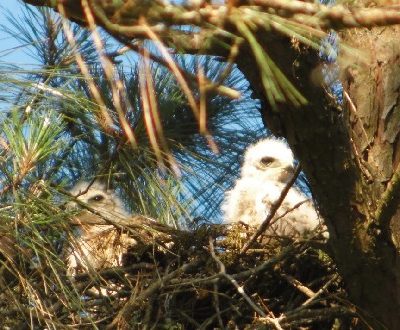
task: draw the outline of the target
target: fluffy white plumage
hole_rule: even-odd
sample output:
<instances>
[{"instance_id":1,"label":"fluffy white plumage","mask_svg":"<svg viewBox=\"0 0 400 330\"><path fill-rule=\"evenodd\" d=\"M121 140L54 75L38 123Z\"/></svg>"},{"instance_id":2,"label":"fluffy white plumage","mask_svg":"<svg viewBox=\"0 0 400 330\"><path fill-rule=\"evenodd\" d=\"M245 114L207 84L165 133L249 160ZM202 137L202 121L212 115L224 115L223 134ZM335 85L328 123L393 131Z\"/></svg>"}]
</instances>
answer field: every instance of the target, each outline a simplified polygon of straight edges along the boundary
<instances>
[{"instance_id":1,"label":"fluffy white plumage","mask_svg":"<svg viewBox=\"0 0 400 330\"><path fill-rule=\"evenodd\" d=\"M107 190L105 185L96 181L92 184L89 182L80 182L69 191L79 202L83 203L100 215L98 215L83 208L81 212L74 217L73 221L75 226L74 235L74 239L66 254L67 254L68 273L73 276L78 270L82 269L86 271L121 265L123 253L126 253L128 248L135 244L135 240L119 230L113 225L98 223L104 223L102 216L116 223L131 216L124 209L122 201L114 193ZM78 203L72 201L67 207L72 208L79 207Z\"/></svg>"},{"instance_id":2,"label":"fluffy white plumage","mask_svg":"<svg viewBox=\"0 0 400 330\"><path fill-rule=\"evenodd\" d=\"M294 159L293 154L284 141L276 138L266 138L251 146L246 150L240 176L232 190L227 192L222 207L225 223L242 222L251 225L260 225L268 216L273 203L278 200L282 191L294 173ZM270 234L275 234L281 236L296 236L315 229L321 222L312 202L296 187L292 187L289 191L266 232ZM306 201L296 208L294 208L297 204Z\"/></svg>"}]
</instances>

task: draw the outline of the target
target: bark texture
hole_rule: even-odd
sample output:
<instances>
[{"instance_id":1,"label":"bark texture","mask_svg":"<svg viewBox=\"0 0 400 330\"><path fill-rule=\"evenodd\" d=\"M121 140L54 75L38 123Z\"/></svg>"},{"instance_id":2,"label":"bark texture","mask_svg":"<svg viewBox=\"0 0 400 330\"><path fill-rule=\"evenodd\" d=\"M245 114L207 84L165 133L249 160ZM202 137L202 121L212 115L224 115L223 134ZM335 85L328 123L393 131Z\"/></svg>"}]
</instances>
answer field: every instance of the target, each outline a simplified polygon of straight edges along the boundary
<instances>
[{"instance_id":1,"label":"bark texture","mask_svg":"<svg viewBox=\"0 0 400 330\"><path fill-rule=\"evenodd\" d=\"M374 329L387 328L397 330L400 326L400 276L398 247L399 243L399 223L400 219L398 181L400 113L399 105L400 69L400 45L398 41L399 27L389 27L345 32L342 40L358 49L340 62L346 64L341 67L345 103L342 109L336 106L330 97L321 86L316 86L311 78L318 66L319 60L315 53L303 50L300 55L289 47L289 41L277 40L272 48L269 42L268 52L311 103L299 110L283 104L277 114L269 109L259 78L247 56L240 57L239 66L251 83L263 105L262 109L266 126L279 135L285 136L302 164L321 212L328 225L333 256L346 283L353 302L360 308L359 312L365 317Z\"/></svg>"}]
</instances>

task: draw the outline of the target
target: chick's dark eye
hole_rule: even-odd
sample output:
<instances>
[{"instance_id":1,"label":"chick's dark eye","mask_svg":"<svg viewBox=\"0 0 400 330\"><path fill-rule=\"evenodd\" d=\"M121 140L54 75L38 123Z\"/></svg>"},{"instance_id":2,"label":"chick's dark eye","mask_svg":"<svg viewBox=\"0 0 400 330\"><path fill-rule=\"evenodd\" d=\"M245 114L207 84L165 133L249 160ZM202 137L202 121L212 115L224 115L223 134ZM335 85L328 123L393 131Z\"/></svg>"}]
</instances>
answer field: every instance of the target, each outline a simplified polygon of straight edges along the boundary
<instances>
[{"instance_id":1,"label":"chick's dark eye","mask_svg":"<svg viewBox=\"0 0 400 330\"><path fill-rule=\"evenodd\" d=\"M262 163L260 164L267 165L271 164L274 160L274 158L270 157L265 157L263 158L262 158L260 162Z\"/></svg>"},{"instance_id":2,"label":"chick's dark eye","mask_svg":"<svg viewBox=\"0 0 400 330\"><path fill-rule=\"evenodd\" d=\"M97 195L89 199L89 201L94 201L98 202L103 200L104 198L105 197L101 195Z\"/></svg>"}]
</instances>

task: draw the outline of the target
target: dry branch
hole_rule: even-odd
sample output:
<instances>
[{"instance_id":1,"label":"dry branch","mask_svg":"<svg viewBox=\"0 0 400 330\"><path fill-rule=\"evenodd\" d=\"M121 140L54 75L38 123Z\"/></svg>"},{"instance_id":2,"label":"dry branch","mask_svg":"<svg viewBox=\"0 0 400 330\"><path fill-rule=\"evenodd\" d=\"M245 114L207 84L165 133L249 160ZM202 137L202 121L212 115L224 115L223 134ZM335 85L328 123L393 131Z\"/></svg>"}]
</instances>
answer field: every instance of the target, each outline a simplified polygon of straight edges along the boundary
<instances>
[{"instance_id":1,"label":"dry branch","mask_svg":"<svg viewBox=\"0 0 400 330\"><path fill-rule=\"evenodd\" d=\"M128 0L111 4L107 1L95 0L90 0L89 3L98 24L110 32L129 37L147 38L146 28L138 24L140 17L144 17L153 25L152 30L157 33L163 34L170 30L168 25L191 25L206 28L210 26L223 26L230 20L230 16L238 9L246 18L246 12L266 12L283 17L290 17L295 21L299 21L303 23L318 27L326 31L333 28L368 27L400 24L400 14L397 6L390 6L378 8L356 8L346 7L342 5L330 6L300 1L272 0L256 0L242 1L237 5L217 5L204 2L202 8L163 3L158 1L146 1ZM63 1L66 16L71 19L83 25L87 23L86 17L80 4L73 0ZM47 0L24 0L24 2L36 6L47 6L57 10L55 2ZM195 39L200 49L205 45L199 39Z\"/></svg>"}]
</instances>

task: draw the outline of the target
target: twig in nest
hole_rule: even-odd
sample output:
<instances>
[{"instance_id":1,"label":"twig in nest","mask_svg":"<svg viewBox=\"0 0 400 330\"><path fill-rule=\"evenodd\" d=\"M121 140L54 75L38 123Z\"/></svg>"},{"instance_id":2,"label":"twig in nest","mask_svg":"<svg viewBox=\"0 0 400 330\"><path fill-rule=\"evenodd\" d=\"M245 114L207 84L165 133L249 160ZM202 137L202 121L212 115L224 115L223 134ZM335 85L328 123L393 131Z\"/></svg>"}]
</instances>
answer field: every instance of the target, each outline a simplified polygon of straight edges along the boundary
<instances>
[{"instance_id":1,"label":"twig in nest","mask_svg":"<svg viewBox=\"0 0 400 330\"><path fill-rule=\"evenodd\" d=\"M349 310L341 306L335 306L335 307L316 309L307 309L295 312L289 312L285 315L281 317L281 323L285 325L286 328L297 328L302 325L317 321L322 322L320 321L326 320L333 319L337 317L340 317L344 315L352 315L353 313Z\"/></svg>"},{"instance_id":2,"label":"twig in nest","mask_svg":"<svg viewBox=\"0 0 400 330\"><path fill-rule=\"evenodd\" d=\"M257 304L253 302L251 298L246 294L242 286L241 287L235 279L235 278L230 275L226 273L226 269L225 266L215 253L213 242L211 237L210 236L209 243L210 249L210 253L212 257L217 263L219 265L220 271L220 275L221 275L227 279L228 279L231 284L237 289L237 291L253 309L256 313L263 317L267 317L266 315Z\"/></svg>"},{"instance_id":3,"label":"twig in nest","mask_svg":"<svg viewBox=\"0 0 400 330\"><path fill-rule=\"evenodd\" d=\"M327 290L327 289L332 283L332 282L336 281L339 276L340 275L336 274L328 281L312 296L303 303L302 306L307 306L317 298L323 293Z\"/></svg>"},{"instance_id":4,"label":"twig in nest","mask_svg":"<svg viewBox=\"0 0 400 330\"><path fill-rule=\"evenodd\" d=\"M265 321L268 323L272 325L278 330L283 330L283 329L279 322L281 319L281 317L277 318L273 317L267 317L266 316Z\"/></svg>"},{"instance_id":5,"label":"twig in nest","mask_svg":"<svg viewBox=\"0 0 400 330\"><path fill-rule=\"evenodd\" d=\"M185 264L171 273L167 274L151 285L145 290L138 295L132 295L111 323L106 329L129 329L129 322L130 318L133 314L138 305L142 304L145 300L156 294L159 289L172 279L177 277L180 274L187 272L198 264L198 261L193 261L195 262Z\"/></svg>"},{"instance_id":6,"label":"twig in nest","mask_svg":"<svg viewBox=\"0 0 400 330\"><path fill-rule=\"evenodd\" d=\"M315 296L317 294L314 292L299 281L291 276L285 274L281 274L281 276L297 289L308 297L311 298Z\"/></svg>"},{"instance_id":7,"label":"twig in nest","mask_svg":"<svg viewBox=\"0 0 400 330\"><path fill-rule=\"evenodd\" d=\"M218 320L219 325L221 329L224 329L223 321L222 321L220 308L219 305L219 299L218 294L219 292L217 283L213 283L213 303L216 311L216 315Z\"/></svg>"}]
</instances>

